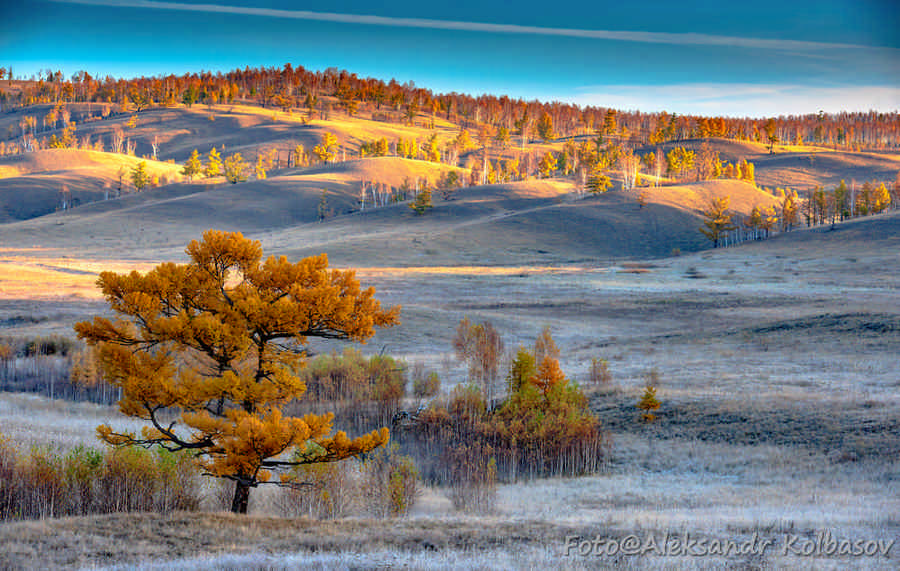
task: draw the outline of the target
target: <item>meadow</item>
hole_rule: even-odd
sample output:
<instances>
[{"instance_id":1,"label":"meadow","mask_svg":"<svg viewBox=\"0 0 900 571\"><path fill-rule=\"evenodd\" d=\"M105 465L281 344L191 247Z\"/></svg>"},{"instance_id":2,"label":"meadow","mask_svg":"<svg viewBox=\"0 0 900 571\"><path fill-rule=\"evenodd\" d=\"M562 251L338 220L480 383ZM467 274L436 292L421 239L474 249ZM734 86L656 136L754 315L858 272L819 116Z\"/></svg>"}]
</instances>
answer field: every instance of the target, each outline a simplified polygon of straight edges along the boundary
<instances>
[{"instance_id":1,"label":"meadow","mask_svg":"<svg viewBox=\"0 0 900 571\"><path fill-rule=\"evenodd\" d=\"M728 195L739 214L776 198L742 181L711 181L647 188L650 204L639 208L635 189L579 198L570 180L561 177L464 188L420 217L402 203L359 212L355 202L358 181L377 177L399 187L404 178L428 176L433 180L452 167L386 156L274 172L267 178L236 185L176 182L154 190L0 225L0 336L12 338L57 334L72 337L72 323L108 312L93 283L101 270L145 271L160 261L184 261L184 244L209 227L241 231L262 243L266 252L296 258L325 251L336 267L353 268L385 305L402 304L401 325L377 333L362 349L367 356L382 353L439 373L444 393L466 381L467 369L453 354L453 333L462 317L493 323L509 351L532 342L548 326L561 350L560 365L570 379L580 384L600 422L609 451L600 473L500 483L493 512L477 515L455 511L444 487L426 484L408 515L385 522L362 514L330 520L276 516L277 492L255 494L247 517L224 513L210 486L202 511L98 515L0 523L0 545L7 567L180 568L456 568L795 569L896 569L900 545L878 556L804 555L790 551L829 532L834 538L888 543L900 539L900 381L895 370L900 341L900 267L897 263L900 217L896 211L713 250L699 231L698 210L711 198ZM319 124L245 107L193 108L142 113L141 128L183 123L185 132L172 138L169 152L180 161L198 141L219 140L242 128L251 147L278 135L312 141L326 128L350 139L424 135L426 129L343 117ZM18 446L97 447L96 424L138 427L109 406L4 392L0 397L0 431ZM807 184L835 184L840 178L890 176L900 162L896 155L785 148L771 155L760 145L713 140L723 152L757 160L757 180L776 187L801 179ZM756 536L774 543L761 553L670 555L580 554L580 540L661 537L665 535L742 543ZM653 423L643 422L636 404L650 375L656 379L661 406ZM3 176L0 189L21 192L41 165ZM600 386L589 383L591 359L607 359L612 380ZM325 187L337 212L325 222L316 221L316 205ZM98 180L108 180L115 169L97 161L85 163ZM314 354L342 350L341 343L313 341ZM435 128L447 138L454 125L442 123Z\"/></svg>"}]
</instances>

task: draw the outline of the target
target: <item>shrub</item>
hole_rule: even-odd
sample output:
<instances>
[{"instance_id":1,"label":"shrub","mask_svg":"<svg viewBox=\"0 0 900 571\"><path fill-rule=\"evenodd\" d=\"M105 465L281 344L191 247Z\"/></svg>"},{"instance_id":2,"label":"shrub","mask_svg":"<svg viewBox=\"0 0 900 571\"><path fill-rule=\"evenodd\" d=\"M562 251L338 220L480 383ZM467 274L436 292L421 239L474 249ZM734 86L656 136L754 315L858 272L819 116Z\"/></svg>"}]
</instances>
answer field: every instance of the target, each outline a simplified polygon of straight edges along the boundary
<instances>
[{"instance_id":1,"label":"shrub","mask_svg":"<svg viewBox=\"0 0 900 571\"><path fill-rule=\"evenodd\" d=\"M462 444L448 448L442 458L443 468L448 472L449 496L454 508L459 511L488 513L494 510L497 497L497 469L492 447L481 442L476 441L468 444Z\"/></svg>"},{"instance_id":2,"label":"shrub","mask_svg":"<svg viewBox=\"0 0 900 571\"><path fill-rule=\"evenodd\" d=\"M413 395L420 398L429 398L437 395L440 391L440 380L438 374L432 370L424 379L413 379Z\"/></svg>"},{"instance_id":3,"label":"shrub","mask_svg":"<svg viewBox=\"0 0 900 571\"><path fill-rule=\"evenodd\" d=\"M413 506L419 491L418 484L418 471L410 457L399 455L396 443L378 449L363 460L361 468L362 478L362 496L366 498L367 510L377 517L393 517L405 515Z\"/></svg>"},{"instance_id":4,"label":"shrub","mask_svg":"<svg viewBox=\"0 0 900 571\"><path fill-rule=\"evenodd\" d=\"M27 519L128 511L149 511L196 510L199 504L199 476L190 457L184 454L173 454L166 451L152 452L141 449L110 449L105 452L80 446L64 453L46 447L32 449L26 454L19 453L9 442L0 437L0 520Z\"/></svg>"},{"instance_id":5,"label":"shrub","mask_svg":"<svg viewBox=\"0 0 900 571\"><path fill-rule=\"evenodd\" d=\"M338 518L353 514L359 501L358 493L359 483L358 463L353 459L339 462L300 465L291 474L300 484L284 488L276 501L276 506L284 516L291 517L308 516L320 519Z\"/></svg>"},{"instance_id":6,"label":"shrub","mask_svg":"<svg viewBox=\"0 0 900 571\"><path fill-rule=\"evenodd\" d=\"M609 368L608 360L602 359L592 358L589 379L590 384L595 385L609 385L613 379Z\"/></svg>"}]
</instances>

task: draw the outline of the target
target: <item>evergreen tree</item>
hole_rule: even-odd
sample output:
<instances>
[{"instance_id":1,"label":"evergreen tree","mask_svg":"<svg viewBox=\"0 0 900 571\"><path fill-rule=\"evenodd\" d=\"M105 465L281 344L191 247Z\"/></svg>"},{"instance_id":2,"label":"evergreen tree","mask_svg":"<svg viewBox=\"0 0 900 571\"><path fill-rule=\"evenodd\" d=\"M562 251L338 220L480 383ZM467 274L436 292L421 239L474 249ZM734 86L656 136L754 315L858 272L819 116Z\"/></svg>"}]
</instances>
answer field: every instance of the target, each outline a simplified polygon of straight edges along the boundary
<instances>
[{"instance_id":1,"label":"evergreen tree","mask_svg":"<svg viewBox=\"0 0 900 571\"><path fill-rule=\"evenodd\" d=\"M718 247L721 239L725 233L734 229L734 225L731 222L731 216L727 212L730 202L730 198L726 196L716 199L712 199L707 208L700 213L705 217L704 224L705 228L700 228L700 230L708 239L712 241L714 247Z\"/></svg>"},{"instance_id":2,"label":"evergreen tree","mask_svg":"<svg viewBox=\"0 0 900 571\"><path fill-rule=\"evenodd\" d=\"M236 153L226 158L224 162L224 174L227 181L233 184L246 181L247 177L247 172L250 166L243 159L240 153Z\"/></svg>"},{"instance_id":3,"label":"evergreen tree","mask_svg":"<svg viewBox=\"0 0 900 571\"><path fill-rule=\"evenodd\" d=\"M322 136L320 144L314 147L312 152L322 163L329 163L335 160L337 153L338 142L336 136L329 132L325 132Z\"/></svg>"},{"instance_id":4,"label":"evergreen tree","mask_svg":"<svg viewBox=\"0 0 900 571\"><path fill-rule=\"evenodd\" d=\"M192 182L193 178L201 174L203 169L200 161L198 149L194 149L189 157L186 161L181 172L184 175Z\"/></svg>"},{"instance_id":5,"label":"evergreen tree","mask_svg":"<svg viewBox=\"0 0 900 571\"><path fill-rule=\"evenodd\" d=\"M422 215L426 213L428 209L433 208L431 191L427 187L420 190L412 204L409 205L417 215Z\"/></svg>"},{"instance_id":6,"label":"evergreen tree","mask_svg":"<svg viewBox=\"0 0 900 571\"><path fill-rule=\"evenodd\" d=\"M106 380L121 388L120 411L149 423L139 434L132 431L115 432L108 424L97 427L99 438L115 446L157 446L170 451L187 450L206 474L235 482L231 511L246 514L251 489L267 482L286 484L293 481L289 469L300 465L335 461L365 453L388 441L387 427L351 440L344 432L332 432L332 414L285 415L284 407L305 394L306 386L298 374L309 337L363 341L372 336L375 328L395 325L399 308L382 310L372 288L362 290L352 271L330 270L325 254L294 263L272 256L263 263L260 243L245 239L240 233L208 231L185 249L190 259L188 264L163 263L145 274L103 272L97 282L117 319L99 317L75 324L78 337L97 349ZM272 481L273 472L281 471L282 477Z\"/></svg>"},{"instance_id":7,"label":"evergreen tree","mask_svg":"<svg viewBox=\"0 0 900 571\"><path fill-rule=\"evenodd\" d=\"M552 119L550 115L545 110L540 117L536 125L538 136L546 142L553 140L555 136Z\"/></svg>"},{"instance_id":8,"label":"evergreen tree","mask_svg":"<svg viewBox=\"0 0 900 571\"><path fill-rule=\"evenodd\" d=\"M589 191L594 194L599 194L604 193L612 187L612 182L609 176L605 173L605 169L598 163L591 171L588 176L586 186Z\"/></svg>"},{"instance_id":9,"label":"evergreen tree","mask_svg":"<svg viewBox=\"0 0 900 571\"><path fill-rule=\"evenodd\" d=\"M132 168L131 175L131 181L136 190L141 191L149 184L150 180L149 174L146 172L147 165L146 161L140 161L136 166Z\"/></svg>"},{"instance_id":10,"label":"evergreen tree","mask_svg":"<svg viewBox=\"0 0 900 571\"><path fill-rule=\"evenodd\" d=\"M222 174L222 166L221 156L216 148L214 146L209 152L206 164L204 168L204 172L205 176L210 177L218 176Z\"/></svg>"},{"instance_id":11,"label":"evergreen tree","mask_svg":"<svg viewBox=\"0 0 900 571\"><path fill-rule=\"evenodd\" d=\"M267 178L267 176L262 156L257 156L257 162L255 166L255 175L258 180L262 180Z\"/></svg>"},{"instance_id":12,"label":"evergreen tree","mask_svg":"<svg viewBox=\"0 0 900 571\"><path fill-rule=\"evenodd\" d=\"M539 162L538 167L539 172L543 178L548 178L551 174L551 173L557 169L557 159L551 151L548 151L541 159Z\"/></svg>"}]
</instances>

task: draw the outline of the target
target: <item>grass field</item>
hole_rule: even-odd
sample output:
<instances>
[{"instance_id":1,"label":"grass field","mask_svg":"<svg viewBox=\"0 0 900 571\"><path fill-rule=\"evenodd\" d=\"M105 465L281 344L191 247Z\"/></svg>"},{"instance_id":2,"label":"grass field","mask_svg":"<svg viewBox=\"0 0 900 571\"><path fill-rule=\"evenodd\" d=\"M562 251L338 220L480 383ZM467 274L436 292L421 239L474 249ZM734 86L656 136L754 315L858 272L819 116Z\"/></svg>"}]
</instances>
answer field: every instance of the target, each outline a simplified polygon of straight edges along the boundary
<instances>
[{"instance_id":1,"label":"grass field","mask_svg":"<svg viewBox=\"0 0 900 571\"><path fill-rule=\"evenodd\" d=\"M0 336L72 335L72 323L107 311L94 285L100 271L145 271L160 261L185 261L184 245L209 227L240 231L261 242L266 253L297 258L326 251L334 267L354 268L385 305L402 304L401 325L375 334L363 352L390 354L439 372L445 390L465 380L465 368L453 358L451 341L459 319L491 320L510 351L527 344L547 325L561 349L562 371L583 385L608 437L610 456L601 474L503 484L495 513L479 516L454 512L444 489L426 488L409 517L388 521L352 517L329 522L272 517L270 493L254 494L248 518L222 513L126 514L0 524L0 566L15 568L331 568L494 569L520 568L731 569L897 569L900 546L876 556L802 556L786 550L822 536L884 543L900 539L900 382L895 369L900 343L900 216L897 212L791 233L733 248L709 250L697 212L711 197L728 196L738 214L773 202L772 195L739 181L719 181L647 188L648 206L639 209L633 190L575 200L571 180L549 179L465 188L421 217L404 203L358 212L358 182L372 178L397 186L406 178L436 177L451 167L391 157L274 172L268 179L233 185L183 182L50 215L0 223ZM194 107L140 113L135 137L166 133L161 158L183 160L194 147L225 144L229 150L314 143L322 130L334 130L345 140L426 135L427 129L338 116L327 122L238 106ZM713 140L726 160L754 160L758 182L768 186L832 185L841 179L893 179L900 163L897 156L784 147L771 154L761 145ZM101 422L137 427L111 407L60 402L29 395L1 394L0 431L22 447L96 445L94 429ZM773 540L765 552L697 557L682 555L566 555L567 538L617 540L665 535L723 541ZM0 166L0 192L29 193L35 176L79 177L88 169L103 182L128 158L36 154L26 161L5 159ZM636 405L647 374L659 374L659 420L650 426L641 422ZM607 358L613 379L609 387L586 386L592 358ZM317 222L317 206L324 188L335 211L324 223ZM106 136L127 117L89 124L96 137ZM340 343L315 342L312 351L341 350ZM440 137L452 137L452 125L437 122Z\"/></svg>"}]
</instances>

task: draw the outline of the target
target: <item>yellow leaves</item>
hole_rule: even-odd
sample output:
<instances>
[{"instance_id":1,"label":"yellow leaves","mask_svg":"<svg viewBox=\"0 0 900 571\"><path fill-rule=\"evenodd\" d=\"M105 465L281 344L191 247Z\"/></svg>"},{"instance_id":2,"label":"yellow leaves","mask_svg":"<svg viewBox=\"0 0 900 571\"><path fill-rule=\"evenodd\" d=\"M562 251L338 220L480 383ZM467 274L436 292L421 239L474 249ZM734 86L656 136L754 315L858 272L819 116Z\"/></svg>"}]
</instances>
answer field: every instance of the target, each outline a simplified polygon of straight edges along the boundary
<instances>
[{"instance_id":1,"label":"yellow leaves","mask_svg":"<svg viewBox=\"0 0 900 571\"><path fill-rule=\"evenodd\" d=\"M112 445L122 445L131 443L134 439L134 435L130 433L122 434L116 434L109 425L104 424L97 427L96 431L99 439L104 441Z\"/></svg>"},{"instance_id":2,"label":"yellow leaves","mask_svg":"<svg viewBox=\"0 0 900 571\"><path fill-rule=\"evenodd\" d=\"M546 395L553 387L563 384L567 382L565 376L560 367L558 360L548 355L544 357L540 365L536 374L532 379L532 383L539 388L540 391Z\"/></svg>"},{"instance_id":3,"label":"yellow leaves","mask_svg":"<svg viewBox=\"0 0 900 571\"><path fill-rule=\"evenodd\" d=\"M284 257L268 257L263 263L261 245L238 234L211 230L187 246L188 264L163 263L145 274L101 273L98 284L117 319L98 318L75 325L78 336L97 348L103 377L122 388L121 412L166 426L166 433L148 426L140 439L114 434L109 427L97 431L101 438L119 444L171 443L172 448L187 447L197 450L200 464L212 474L262 482L271 475L262 470L263 463L297 446L314 450L316 461L338 459L367 451L387 441L387 429L352 440L341 432L330 438L332 415L309 415L303 418L284 418L278 407L302 396L307 388L297 373L304 363L300 347L310 336L365 341L377 326L386 327L398 323L399 306L383 310L372 288L362 289L353 271L329 269L325 253L292 263ZM181 418L170 426L171 414L181 410Z\"/></svg>"}]
</instances>

